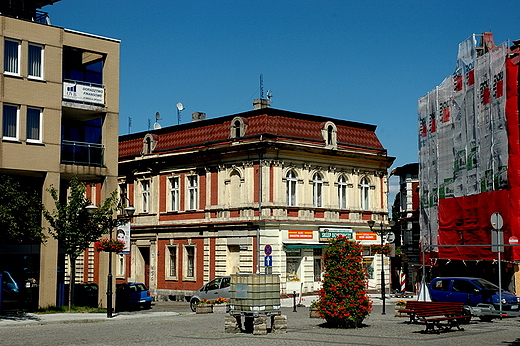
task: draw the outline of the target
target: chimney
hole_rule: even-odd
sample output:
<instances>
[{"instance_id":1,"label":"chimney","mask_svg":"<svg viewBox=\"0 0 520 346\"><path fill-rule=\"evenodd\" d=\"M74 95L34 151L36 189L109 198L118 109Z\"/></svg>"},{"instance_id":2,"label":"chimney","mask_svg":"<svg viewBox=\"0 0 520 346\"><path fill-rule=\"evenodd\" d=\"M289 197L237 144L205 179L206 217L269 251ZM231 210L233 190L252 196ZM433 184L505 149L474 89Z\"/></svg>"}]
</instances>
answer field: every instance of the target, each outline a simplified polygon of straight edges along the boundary
<instances>
[{"instance_id":1,"label":"chimney","mask_svg":"<svg viewBox=\"0 0 520 346\"><path fill-rule=\"evenodd\" d=\"M266 108L270 108L270 102L272 102L268 99L254 99L253 106L254 106L254 110Z\"/></svg>"},{"instance_id":2,"label":"chimney","mask_svg":"<svg viewBox=\"0 0 520 346\"><path fill-rule=\"evenodd\" d=\"M206 113L198 112L193 112L192 115L192 122L203 121L201 120L206 120Z\"/></svg>"}]
</instances>

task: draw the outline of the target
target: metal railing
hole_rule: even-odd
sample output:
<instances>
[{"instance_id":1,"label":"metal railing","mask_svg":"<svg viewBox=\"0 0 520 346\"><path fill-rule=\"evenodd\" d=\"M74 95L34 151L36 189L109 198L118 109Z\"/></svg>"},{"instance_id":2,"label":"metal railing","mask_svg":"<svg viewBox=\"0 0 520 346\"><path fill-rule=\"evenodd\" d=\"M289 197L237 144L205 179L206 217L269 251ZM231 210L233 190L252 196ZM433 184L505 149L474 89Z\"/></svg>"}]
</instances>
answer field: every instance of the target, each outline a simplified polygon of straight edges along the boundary
<instances>
[{"instance_id":1,"label":"metal railing","mask_svg":"<svg viewBox=\"0 0 520 346\"><path fill-rule=\"evenodd\" d=\"M94 143L89 143L73 141L63 140L61 146L62 146L61 153L61 163L68 164L80 165L95 166L104 166L104 147L102 144Z\"/></svg>"}]
</instances>

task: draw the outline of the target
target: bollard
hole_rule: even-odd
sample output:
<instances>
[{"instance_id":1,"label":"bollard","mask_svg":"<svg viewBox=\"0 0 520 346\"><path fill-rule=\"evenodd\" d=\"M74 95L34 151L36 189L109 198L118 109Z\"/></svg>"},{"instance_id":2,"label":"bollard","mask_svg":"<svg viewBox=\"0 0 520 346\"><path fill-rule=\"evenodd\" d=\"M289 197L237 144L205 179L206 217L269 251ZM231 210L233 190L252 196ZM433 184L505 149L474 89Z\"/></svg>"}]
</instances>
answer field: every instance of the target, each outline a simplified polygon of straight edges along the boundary
<instances>
[{"instance_id":1,"label":"bollard","mask_svg":"<svg viewBox=\"0 0 520 346\"><path fill-rule=\"evenodd\" d=\"M296 291L293 291L293 312L297 312L296 305Z\"/></svg>"}]
</instances>

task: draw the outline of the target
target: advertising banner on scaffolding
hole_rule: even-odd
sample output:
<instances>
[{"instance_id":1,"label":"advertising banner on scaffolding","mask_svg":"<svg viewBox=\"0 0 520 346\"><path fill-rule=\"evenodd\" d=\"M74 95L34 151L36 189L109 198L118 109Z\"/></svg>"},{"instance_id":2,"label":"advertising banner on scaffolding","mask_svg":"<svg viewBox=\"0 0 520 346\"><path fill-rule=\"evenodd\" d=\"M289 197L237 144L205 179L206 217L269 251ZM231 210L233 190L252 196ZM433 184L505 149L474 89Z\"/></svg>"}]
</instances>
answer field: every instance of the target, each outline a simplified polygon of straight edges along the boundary
<instances>
[{"instance_id":1,"label":"advertising banner on scaffolding","mask_svg":"<svg viewBox=\"0 0 520 346\"><path fill-rule=\"evenodd\" d=\"M491 226L488 220L493 213L498 212L505 217L504 230L507 239L512 235L518 235L518 207L510 202L516 193L512 187L519 185L518 172L512 173L508 164L512 158L517 161L518 138L516 134L510 135L511 129L518 125L518 102L506 101L511 95L505 93L507 81L517 91L518 74L508 70L517 68L505 60L509 48L503 43L478 56L476 37L473 35L459 45L457 64L454 74L448 77L437 87L418 100L419 134L420 222L421 230L421 242L434 257L467 260L494 259L490 247L427 247L431 245L472 245L491 244ZM510 248L505 251L509 260L520 260L519 250Z\"/></svg>"}]
</instances>

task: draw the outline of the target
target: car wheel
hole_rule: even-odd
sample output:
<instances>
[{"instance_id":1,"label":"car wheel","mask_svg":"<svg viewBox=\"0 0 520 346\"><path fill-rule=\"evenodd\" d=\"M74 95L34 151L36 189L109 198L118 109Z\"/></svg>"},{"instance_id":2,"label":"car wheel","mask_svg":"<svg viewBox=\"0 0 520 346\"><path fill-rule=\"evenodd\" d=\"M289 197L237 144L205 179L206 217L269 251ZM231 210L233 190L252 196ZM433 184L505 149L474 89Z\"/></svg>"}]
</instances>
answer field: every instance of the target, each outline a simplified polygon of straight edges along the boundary
<instances>
[{"instance_id":1,"label":"car wheel","mask_svg":"<svg viewBox=\"0 0 520 346\"><path fill-rule=\"evenodd\" d=\"M199 301L200 300L196 298L192 298L190 301L190 307L193 312L196 312L196 305Z\"/></svg>"},{"instance_id":2,"label":"car wheel","mask_svg":"<svg viewBox=\"0 0 520 346\"><path fill-rule=\"evenodd\" d=\"M481 316L479 317L481 321L486 322L491 322L493 320L493 316Z\"/></svg>"},{"instance_id":3,"label":"car wheel","mask_svg":"<svg viewBox=\"0 0 520 346\"><path fill-rule=\"evenodd\" d=\"M143 308L146 309L151 309L151 304L152 306L151 302L146 302L145 304L144 302Z\"/></svg>"},{"instance_id":4,"label":"car wheel","mask_svg":"<svg viewBox=\"0 0 520 346\"><path fill-rule=\"evenodd\" d=\"M471 316L472 318L470 311L466 309L463 310L463 315L465 315L467 316L461 319L460 318L460 323L463 324L469 324L471 320Z\"/></svg>"}]
</instances>

